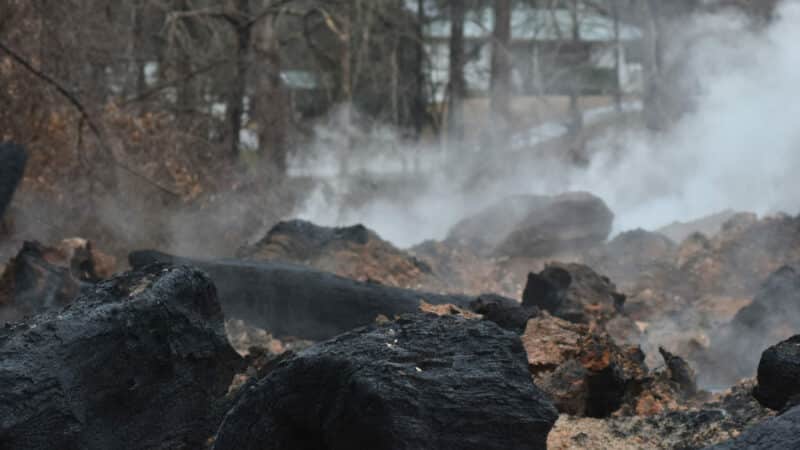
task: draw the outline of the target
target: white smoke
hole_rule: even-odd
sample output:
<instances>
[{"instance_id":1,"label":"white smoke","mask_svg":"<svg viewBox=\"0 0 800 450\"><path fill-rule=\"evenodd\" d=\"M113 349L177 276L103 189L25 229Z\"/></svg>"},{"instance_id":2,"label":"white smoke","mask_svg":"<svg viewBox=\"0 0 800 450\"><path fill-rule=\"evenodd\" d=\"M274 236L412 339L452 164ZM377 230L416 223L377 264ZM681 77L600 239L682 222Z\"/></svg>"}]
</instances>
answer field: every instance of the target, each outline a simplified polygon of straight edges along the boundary
<instances>
[{"instance_id":1,"label":"white smoke","mask_svg":"<svg viewBox=\"0 0 800 450\"><path fill-rule=\"evenodd\" d=\"M637 227L656 228L674 220L687 220L729 208L764 214L776 210L797 213L800 201L791 187L795 171L800 168L800 128L797 121L800 111L800 53L797 48L800 38L800 5L788 2L780 9L778 21L762 32L750 32L745 22L734 17L709 17L698 19L693 27L706 30L704 40L696 43L689 53L691 74L700 89L696 109L684 117L666 135L629 137L626 155L620 162L612 162L608 152L595 159L589 171L574 174L572 187L590 190L609 201L618 215L617 227L623 229Z\"/></svg>"},{"instance_id":2,"label":"white smoke","mask_svg":"<svg viewBox=\"0 0 800 450\"><path fill-rule=\"evenodd\" d=\"M402 247L430 238L442 238L457 220L504 196L521 193L554 194L569 190L586 190L603 198L616 214L616 230L638 228L655 229L677 220L690 220L727 209L750 211L762 214L779 210L797 214L800 201L792 186L800 164L800 3L788 2L779 7L778 18L766 29L754 30L743 17L732 15L703 16L681 27L681 35L667 56L685 61L680 75L692 91L673 94L692 97L694 108L667 131L657 135L642 131L607 134L589 143L595 153L588 168L582 169L546 161L533 161L529 167L516 167L515 175L480 181L480 189L467 189L473 178L463 168L476 165L441 165L441 170L424 175L425 181L402 193L346 208L341 202L342 180L329 184L329 195L318 194L310 198L297 215L328 226L361 222ZM500 151L488 159L504 158ZM435 163L423 160L422 167Z\"/></svg>"}]
</instances>

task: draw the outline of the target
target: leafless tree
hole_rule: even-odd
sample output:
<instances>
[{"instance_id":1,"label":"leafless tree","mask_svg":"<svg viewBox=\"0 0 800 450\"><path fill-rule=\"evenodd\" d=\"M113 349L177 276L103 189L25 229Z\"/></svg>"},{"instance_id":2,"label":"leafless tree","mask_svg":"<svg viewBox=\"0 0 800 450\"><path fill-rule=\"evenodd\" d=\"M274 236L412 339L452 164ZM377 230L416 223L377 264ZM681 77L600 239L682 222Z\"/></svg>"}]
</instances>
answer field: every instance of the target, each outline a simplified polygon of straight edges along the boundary
<instances>
[{"instance_id":1,"label":"leafless tree","mask_svg":"<svg viewBox=\"0 0 800 450\"><path fill-rule=\"evenodd\" d=\"M494 24L492 36L492 51L491 84L490 88L491 96L491 108L493 117L501 129L510 126L511 114L510 106L511 98L511 73L512 69L511 58L511 27L512 5L511 0L494 0Z\"/></svg>"},{"instance_id":2,"label":"leafless tree","mask_svg":"<svg viewBox=\"0 0 800 450\"><path fill-rule=\"evenodd\" d=\"M457 141L463 139L464 133L464 119L463 102L466 95L466 83L464 74L465 56L464 26L466 10L466 6L462 0L449 0L449 7L450 18L449 67L448 114L448 131L453 140Z\"/></svg>"}]
</instances>

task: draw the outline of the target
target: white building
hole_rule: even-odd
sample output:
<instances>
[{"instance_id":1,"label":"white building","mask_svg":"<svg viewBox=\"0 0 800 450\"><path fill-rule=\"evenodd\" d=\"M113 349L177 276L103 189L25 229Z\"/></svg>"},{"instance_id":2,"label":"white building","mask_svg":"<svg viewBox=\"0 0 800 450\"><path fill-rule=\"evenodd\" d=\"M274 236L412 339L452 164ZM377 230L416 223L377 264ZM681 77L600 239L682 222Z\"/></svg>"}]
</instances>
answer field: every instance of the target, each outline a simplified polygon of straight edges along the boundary
<instances>
[{"instance_id":1,"label":"white building","mask_svg":"<svg viewBox=\"0 0 800 450\"><path fill-rule=\"evenodd\" d=\"M616 32L613 19L581 7L577 15L579 42L573 41L574 20L571 12L566 9L541 9L520 5L512 11L511 46L513 69L512 76L513 90L519 95L564 95L567 81L580 76L581 93L589 95L608 95L619 85L623 93L639 93L642 85L642 67L637 55L643 34L639 28L620 22ZM491 38L494 19L492 7L482 11L468 13L464 26L465 50L465 75L468 91L473 95L484 95L489 89L491 60ZM432 22L426 29L426 45L431 64L431 78L436 88L436 101L442 100L449 77L449 44L451 24L446 18ZM618 68L616 59L615 53L619 55Z\"/></svg>"}]
</instances>

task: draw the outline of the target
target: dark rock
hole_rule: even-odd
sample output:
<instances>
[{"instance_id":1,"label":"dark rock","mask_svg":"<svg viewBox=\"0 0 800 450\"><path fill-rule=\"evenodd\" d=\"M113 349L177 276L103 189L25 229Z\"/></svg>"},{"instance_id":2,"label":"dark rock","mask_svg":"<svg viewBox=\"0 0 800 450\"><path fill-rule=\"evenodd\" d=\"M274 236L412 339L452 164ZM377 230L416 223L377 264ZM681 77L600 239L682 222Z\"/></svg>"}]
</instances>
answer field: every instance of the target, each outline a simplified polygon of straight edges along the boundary
<instances>
[{"instance_id":1,"label":"dark rock","mask_svg":"<svg viewBox=\"0 0 800 450\"><path fill-rule=\"evenodd\" d=\"M624 295L616 291L614 284L607 278L599 275L587 266L576 264L567 264L553 263L538 274L530 273L523 295L522 307L537 307L559 317L578 323L604 322L610 319L622 311L625 299Z\"/></svg>"},{"instance_id":2,"label":"dark rock","mask_svg":"<svg viewBox=\"0 0 800 450\"><path fill-rule=\"evenodd\" d=\"M733 440L708 448L712 450L780 450L800 448L800 407L796 407L781 415L767 420L760 424L747 429L739 436Z\"/></svg>"},{"instance_id":3,"label":"dark rock","mask_svg":"<svg viewBox=\"0 0 800 450\"><path fill-rule=\"evenodd\" d=\"M758 368L757 376L758 384L753 393L761 404L772 409L779 410L783 408L791 401L795 402L800 395L800 334L769 348L763 352Z\"/></svg>"},{"instance_id":4,"label":"dark rock","mask_svg":"<svg viewBox=\"0 0 800 450\"><path fill-rule=\"evenodd\" d=\"M446 240L466 246L480 254L488 254L514 231L516 225L522 221L531 211L542 210L550 203L550 197L530 195L517 195L507 197L475 214L460 221L450 229Z\"/></svg>"},{"instance_id":5,"label":"dark rock","mask_svg":"<svg viewBox=\"0 0 800 450\"><path fill-rule=\"evenodd\" d=\"M556 409L532 383L525 364L525 352L517 336L489 322L418 314L404 317L396 321L355 330L309 349L280 363L272 372L247 391L225 419L216 438L215 450L278 449L416 449L545 449L548 433L557 418Z\"/></svg>"},{"instance_id":6,"label":"dark rock","mask_svg":"<svg viewBox=\"0 0 800 450\"><path fill-rule=\"evenodd\" d=\"M370 324L379 316L393 317L402 314L418 312L422 301L432 304L451 304L467 309L472 298L458 295L441 295L397 288L374 283L364 283L301 266L277 262L257 262L233 260L207 261L185 259L151 251L132 252L129 258L132 267L137 268L155 262L196 266L207 272L218 288L220 301L227 317L245 320L251 325L268 331L278 338L289 336L317 341L327 339L357 327Z\"/></svg>"},{"instance_id":7,"label":"dark rock","mask_svg":"<svg viewBox=\"0 0 800 450\"><path fill-rule=\"evenodd\" d=\"M578 192L549 197L545 196L523 195L509 197L458 223L451 229L447 239L470 247L481 255L538 257L550 256L560 252L583 249L604 242L610 234L614 216L602 200L590 194Z\"/></svg>"},{"instance_id":8,"label":"dark rock","mask_svg":"<svg viewBox=\"0 0 800 450\"><path fill-rule=\"evenodd\" d=\"M570 193L555 197L545 208L531 211L495 249L494 254L500 256L546 257L564 252L576 251L594 247L604 242L611 233L614 215L602 200L588 193Z\"/></svg>"},{"instance_id":9,"label":"dark rock","mask_svg":"<svg viewBox=\"0 0 800 450\"><path fill-rule=\"evenodd\" d=\"M483 315L484 319L494 322L505 329L517 332L521 334L524 330L529 319L537 315L539 311L537 307L523 308L518 301L497 295L491 294L483 294L470 303L470 308L477 313Z\"/></svg>"},{"instance_id":10,"label":"dark rock","mask_svg":"<svg viewBox=\"0 0 800 450\"><path fill-rule=\"evenodd\" d=\"M213 434L221 419L215 405L226 393L241 360L224 337L222 312L217 301L215 288L207 276L193 269L153 267L124 274L97 285L61 311L49 311L17 324L0 329L0 433L0 448L17 449L150 449L201 448Z\"/></svg>"},{"instance_id":11,"label":"dark rock","mask_svg":"<svg viewBox=\"0 0 800 450\"><path fill-rule=\"evenodd\" d=\"M536 378L536 382L552 399L559 413L574 416L586 416L589 392L587 380L590 374L578 360L570 359L551 372L545 372Z\"/></svg>"},{"instance_id":12,"label":"dark rock","mask_svg":"<svg viewBox=\"0 0 800 450\"><path fill-rule=\"evenodd\" d=\"M15 191L19 183L23 177L28 156L26 150L21 146L10 142L0 143L0 221L2 219L7 207L10 204Z\"/></svg>"},{"instance_id":13,"label":"dark rock","mask_svg":"<svg viewBox=\"0 0 800 450\"><path fill-rule=\"evenodd\" d=\"M694 395L697 391L696 377L694 371L688 363L682 358L667 351L663 348L659 347L659 351L666 365L668 379L677 385L680 391L686 395Z\"/></svg>"}]
</instances>

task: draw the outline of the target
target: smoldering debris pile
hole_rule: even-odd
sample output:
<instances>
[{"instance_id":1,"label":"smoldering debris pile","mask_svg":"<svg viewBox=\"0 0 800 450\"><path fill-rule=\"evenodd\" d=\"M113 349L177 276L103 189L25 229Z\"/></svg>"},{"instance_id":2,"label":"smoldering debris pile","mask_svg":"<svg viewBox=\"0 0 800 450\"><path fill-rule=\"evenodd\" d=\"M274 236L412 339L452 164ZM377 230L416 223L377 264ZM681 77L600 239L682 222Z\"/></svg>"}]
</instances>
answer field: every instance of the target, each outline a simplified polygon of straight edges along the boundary
<instances>
[{"instance_id":1,"label":"smoldering debris pile","mask_svg":"<svg viewBox=\"0 0 800 450\"><path fill-rule=\"evenodd\" d=\"M373 281L392 286L408 288L415 288L436 286L441 284L427 264L395 247L390 243L382 239L373 231L362 225L339 228L322 227L306 221L293 220L278 223L257 243L242 248L236 253L239 258L256 261L275 260L307 265L314 268L361 281Z\"/></svg>"},{"instance_id":2,"label":"smoldering debris pile","mask_svg":"<svg viewBox=\"0 0 800 450\"><path fill-rule=\"evenodd\" d=\"M614 216L601 200L588 194L577 193L551 197L513 197L457 224L447 239L402 251L362 225L332 229L301 221L280 222L257 243L241 248L234 259L193 260L150 250L130 253L132 271L112 276L118 264L83 239L69 239L52 246L28 241L4 267L0 283L0 414L0 448L422 448L707 448L794 447L798 428L800 293L800 219L782 215L759 219L749 214L731 214L712 236L692 231L679 243L659 233L635 230L609 238Z\"/></svg>"}]
</instances>

